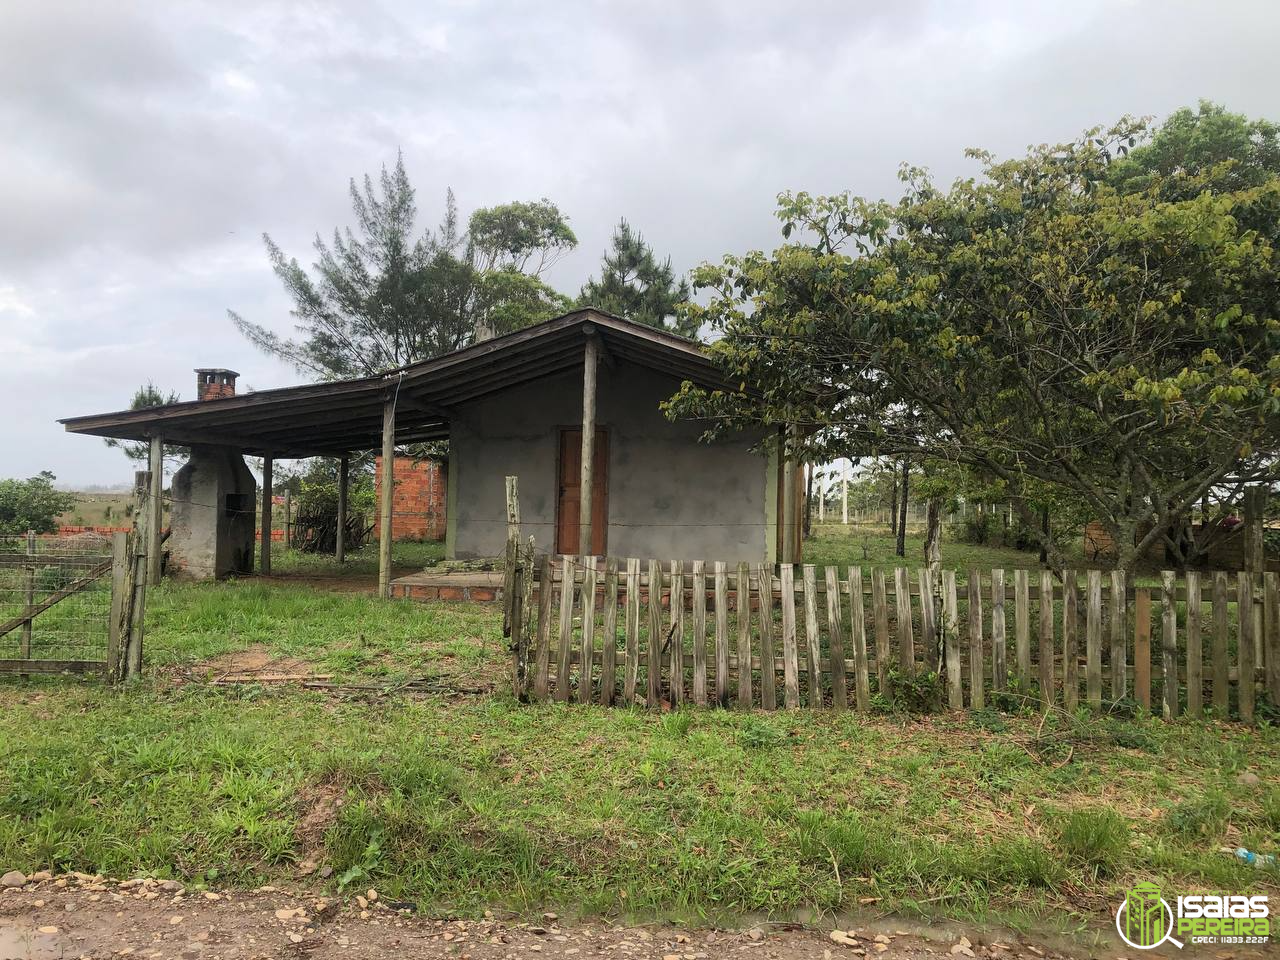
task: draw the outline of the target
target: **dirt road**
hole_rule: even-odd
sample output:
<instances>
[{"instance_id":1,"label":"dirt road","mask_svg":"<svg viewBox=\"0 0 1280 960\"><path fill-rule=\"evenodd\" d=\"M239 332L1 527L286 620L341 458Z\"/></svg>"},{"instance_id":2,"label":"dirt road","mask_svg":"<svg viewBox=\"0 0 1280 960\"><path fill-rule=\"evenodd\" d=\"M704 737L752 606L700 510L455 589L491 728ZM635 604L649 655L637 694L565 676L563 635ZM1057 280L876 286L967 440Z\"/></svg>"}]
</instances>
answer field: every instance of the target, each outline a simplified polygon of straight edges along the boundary
<instances>
[{"instance_id":1,"label":"dirt road","mask_svg":"<svg viewBox=\"0 0 1280 960\"><path fill-rule=\"evenodd\" d=\"M799 960L965 958L1052 960L1090 956L1088 949L1065 951L1023 942L1008 934L1004 939L930 928L907 931L892 925L843 931L794 929L766 924L742 930L690 930L664 926L629 927L597 923L564 924L553 914L529 921L434 919L414 915L407 906L355 896L341 900L292 895L269 887L251 892L186 891L173 881L134 880L117 883L80 875L53 878L42 874L17 887L0 890L0 960L57 960L120 957L226 960L421 958L504 960L511 958L624 958L628 960L770 960L795 957Z\"/></svg>"}]
</instances>

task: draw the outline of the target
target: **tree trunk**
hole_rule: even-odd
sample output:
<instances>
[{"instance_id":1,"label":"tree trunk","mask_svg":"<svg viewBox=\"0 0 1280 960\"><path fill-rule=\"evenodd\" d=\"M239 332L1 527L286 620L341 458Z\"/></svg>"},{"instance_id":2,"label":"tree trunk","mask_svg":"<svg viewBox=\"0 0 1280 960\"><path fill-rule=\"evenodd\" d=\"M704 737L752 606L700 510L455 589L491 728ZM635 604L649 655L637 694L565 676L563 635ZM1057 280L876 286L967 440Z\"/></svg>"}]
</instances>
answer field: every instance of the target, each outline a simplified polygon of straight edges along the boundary
<instances>
[{"instance_id":1,"label":"tree trunk","mask_svg":"<svg viewBox=\"0 0 1280 960\"><path fill-rule=\"evenodd\" d=\"M893 473L893 477L890 508L890 527L891 535L896 536L898 525L898 505L899 493L897 469L896 464L892 467Z\"/></svg>"},{"instance_id":2,"label":"tree trunk","mask_svg":"<svg viewBox=\"0 0 1280 960\"><path fill-rule=\"evenodd\" d=\"M814 475L813 464L807 464L806 469L805 502L803 516L803 539L807 539L811 536L812 520L813 490Z\"/></svg>"},{"instance_id":3,"label":"tree trunk","mask_svg":"<svg viewBox=\"0 0 1280 960\"><path fill-rule=\"evenodd\" d=\"M898 514L898 526L895 552L898 557L905 557L905 539L907 516L907 511L909 500L909 460L905 457L902 462L901 491L901 502Z\"/></svg>"}]
</instances>

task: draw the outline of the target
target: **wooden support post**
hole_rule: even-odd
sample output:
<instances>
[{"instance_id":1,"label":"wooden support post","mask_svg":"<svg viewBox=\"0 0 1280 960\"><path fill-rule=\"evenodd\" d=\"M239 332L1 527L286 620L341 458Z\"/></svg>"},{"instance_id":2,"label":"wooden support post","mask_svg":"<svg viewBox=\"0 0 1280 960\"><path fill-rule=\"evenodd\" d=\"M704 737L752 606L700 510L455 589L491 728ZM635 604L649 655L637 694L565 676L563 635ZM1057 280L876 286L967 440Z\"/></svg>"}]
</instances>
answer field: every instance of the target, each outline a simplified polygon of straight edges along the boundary
<instances>
[{"instance_id":1,"label":"wooden support post","mask_svg":"<svg viewBox=\"0 0 1280 960\"><path fill-rule=\"evenodd\" d=\"M587 335L584 351L583 406L581 445L580 499L579 520L579 554L583 556L593 556L593 531L592 527L594 458L596 423L597 369L598 364L599 344L593 328L588 325L584 328Z\"/></svg>"},{"instance_id":2,"label":"wooden support post","mask_svg":"<svg viewBox=\"0 0 1280 960\"><path fill-rule=\"evenodd\" d=\"M36 536L34 530L28 530L26 540L27 565L24 570L25 584L24 596L25 612L29 617L22 624L20 640L19 657L24 660L30 659L31 653L33 622L31 613L35 600L35 556Z\"/></svg>"},{"instance_id":3,"label":"wooden support post","mask_svg":"<svg viewBox=\"0 0 1280 960\"><path fill-rule=\"evenodd\" d=\"M395 416L395 400L388 396L383 405L382 458L382 482L380 492L379 564L378 594L384 599L389 596L391 573L392 522L394 485Z\"/></svg>"},{"instance_id":4,"label":"wooden support post","mask_svg":"<svg viewBox=\"0 0 1280 960\"><path fill-rule=\"evenodd\" d=\"M149 510L147 555L148 559L147 574L148 583L158 583L161 575L161 554L163 511L163 439L159 436L152 436L150 440L149 458L150 475L148 504Z\"/></svg>"},{"instance_id":5,"label":"wooden support post","mask_svg":"<svg viewBox=\"0 0 1280 960\"><path fill-rule=\"evenodd\" d=\"M260 573L264 576L271 575L271 546L273 491L273 457L268 454L263 456L260 526Z\"/></svg>"},{"instance_id":6,"label":"wooden support post","mask_svg":"<svg viewBox=\"0 0 1280 960\"><path fill-rule=\"evenodd\" d=\"M512 628L514 607L515 569L520 560L520 518L518 484L518 476L506 476L505 483L507 538L504 567L503 596L503 609L504 613L503 634L508 637L512 636Z\"/></svg>"},{"instance_id":7,"label":"wooden support post","mask_svg":"<svg viewBox=\"0 0 1280 960\"><path fill-rule=\"evenodd\" d=\"M345 563L347 507L349 480L349 458L346 454L339 458L337 501L337 523L335 549L335 560L340 563Z\"/></svg>"},{"instance_id":8,"label":"wooden support post","mask_svg":"<svg viewBox=\"0 0 1280 960\"><path fill-rule=\"evenodd\" d=\"M121 645L122 629L121 616L126 607L125 591L128 579L127 574L127 534L122 531L112 534L112 552L111 601L106 658L106 667L108 682L116 682L122 677Z\"/></svg>"},{"instance_id":9,"label":"wooden support post","mask_svg":"<svg viewBox=\"0 0 1280 960\"><path fill-rule=\"evenodd\" d=\"M795 520L796 504L796 490L794 466L790 457L789 442L791 430L783 432L783 441L780 457L782 473L782 502L780 511L782 528L780 563L795 563L797 559Z\"/></svg>"}]
</instances>

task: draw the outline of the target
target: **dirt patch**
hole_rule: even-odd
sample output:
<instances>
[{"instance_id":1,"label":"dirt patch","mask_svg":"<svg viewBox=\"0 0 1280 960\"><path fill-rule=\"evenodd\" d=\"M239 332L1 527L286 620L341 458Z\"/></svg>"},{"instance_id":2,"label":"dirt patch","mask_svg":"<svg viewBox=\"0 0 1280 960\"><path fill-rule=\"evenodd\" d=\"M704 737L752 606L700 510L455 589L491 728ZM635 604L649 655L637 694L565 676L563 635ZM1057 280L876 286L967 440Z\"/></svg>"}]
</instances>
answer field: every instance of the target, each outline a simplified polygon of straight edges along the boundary
<instances>
[{"instance_id":1,"label":"dirt patch","mask_svg":"<svg viewBox=\"0 0 1280 960\"><path fill-rule=\"evenodd\" d=\"M197 665L195 672L209 675L212 680L236 680L267 676L311 676L311 665L305 660L274 655L264 644L255 644L243 649L216 656Z\"/></svg>"},{"instance_id":2,"label":"dirt patch","mask_svg":"<svg viewBox=\"0 0 1280 960\"><path fill-rule=\"evenodd\" d=\"M375 960L398 958L470 958L474 960L511 960L518 957L614 957L659 960L782 960L867 960L961 960L965 958L1045 960L1118 956L1107 944L1054 947L1001 930L919 925L904 929L891 918L876 925L838 931L764 922L739 929L693 929L662 925L617 925L603 921L564 923L553 913L522 920L485 915L482 919L431 918L415 914L412 904L389 903L367 892L341 900L283 892L267 886L253 892L185 890L174 881L132 880L119 883L75 874L0 892L0 957L49 958L120 956L193 960L296 958ZM1230 951L1239 960L1263 955L1246 948Z\"/></svg>"},{"instance_id":3,"label":"dirt patch","mask_svg":"<svg viewBox=\"0 0 1280 960\"><path fill-rule=\"evenodd\" d=\"M301 849L297 870L299 876L310 876L318 872L326 875L331 868L320 866L324 855L324 843L327 832L336 823L345 799L345 789L332 781L315 784L308 784L299 791L297 805L299 821L294 833Z\"/></svg>"}]
</instances>

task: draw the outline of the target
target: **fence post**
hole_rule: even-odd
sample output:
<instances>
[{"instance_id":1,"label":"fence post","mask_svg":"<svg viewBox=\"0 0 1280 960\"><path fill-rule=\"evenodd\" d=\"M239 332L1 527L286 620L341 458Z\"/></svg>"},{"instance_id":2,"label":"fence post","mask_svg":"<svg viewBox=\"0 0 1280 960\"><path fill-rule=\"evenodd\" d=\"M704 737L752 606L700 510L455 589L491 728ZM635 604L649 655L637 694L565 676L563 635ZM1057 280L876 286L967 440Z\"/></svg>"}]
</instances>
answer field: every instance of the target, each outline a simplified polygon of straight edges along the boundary
<instances>
[{"instance_id":1,"label":"fence post","mask_svg":"<svg viewBox=\"0 0 1280 960\"><path fill-rule=\"evenodd\" d=\"M25 569L24 602L27 618L23 623L21 630L20 651L19 655L21 659L29 659L31 655L33 620L31 614L35 596L35 552L36 536L34 530L28 530L26 540L26 552L28 559Z\"/></svg>"},{"instance_id":2,"label":"fence post","mask_svg":"<svg viewBox=\"0 0 1280 960\"><path fill-rule=\"evenodd\" d=\"M121 618L125 605L125 592L127 581L127 535L122 532L117 532L112 535L111 603L106 658L106 670L108 681L113 683L121 679Z\"/></svg>"}]
</instances>

